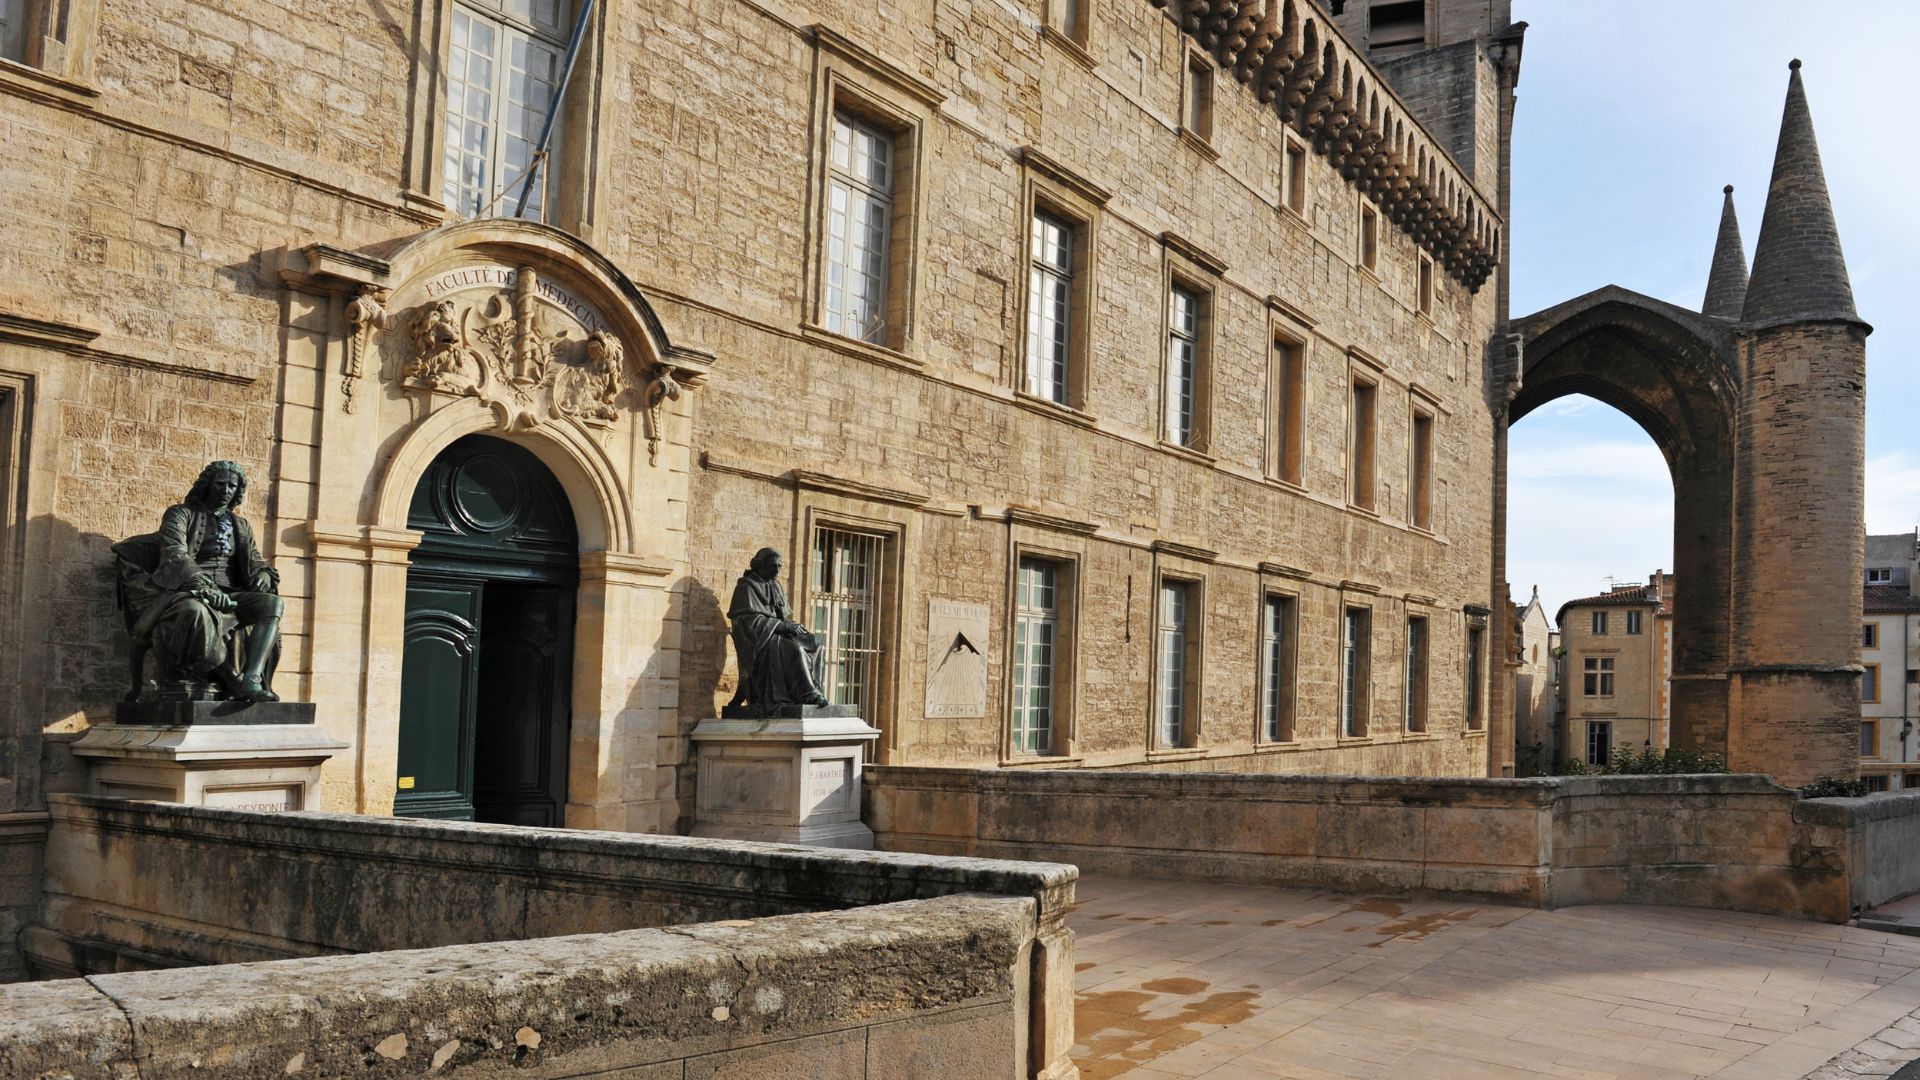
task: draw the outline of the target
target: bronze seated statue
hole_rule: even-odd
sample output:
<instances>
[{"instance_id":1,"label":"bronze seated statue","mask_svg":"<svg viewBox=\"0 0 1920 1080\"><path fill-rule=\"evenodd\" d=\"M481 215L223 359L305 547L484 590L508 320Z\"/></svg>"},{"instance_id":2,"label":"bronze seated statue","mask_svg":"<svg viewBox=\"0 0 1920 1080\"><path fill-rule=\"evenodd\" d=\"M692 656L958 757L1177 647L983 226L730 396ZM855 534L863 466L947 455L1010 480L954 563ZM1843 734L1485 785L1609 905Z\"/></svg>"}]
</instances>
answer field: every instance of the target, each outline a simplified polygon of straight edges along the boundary
<instances>
[{"instance_id":1,"label":"bronze seated statue","mask_svg":"<svg viewBox=\"0 0 1920 1080\"><path fill-rule=\"evenodd\" d=\"M785 593L778 581L783 561L779 551L763 547L753 558L749 569L738 581L727 613L739 666L739 686L721 715L765 719L793 707L827 705L827 699L821 691L823 659L819 641L810 630L794 621Z\"/></svg>"},{"instance_id":2,"label":"bronze seated statue","mask_svg":"<svg viewBox=\"0 0 1920 1080\"><path fill-rule=\"evenodd\" d=\"M165 510L159 531L116 543L117 599L133 642L129 702L143 697L149 688L143 677L147 654L155 656L154 696L164 700L230 699L251 702L278 701L270 682L279 657L283 601L277 594L279 575L262 557L250 525L236 513L248 485L240 465L229 460L208 464L183 502Z\"/></svg>"}]
</instances>

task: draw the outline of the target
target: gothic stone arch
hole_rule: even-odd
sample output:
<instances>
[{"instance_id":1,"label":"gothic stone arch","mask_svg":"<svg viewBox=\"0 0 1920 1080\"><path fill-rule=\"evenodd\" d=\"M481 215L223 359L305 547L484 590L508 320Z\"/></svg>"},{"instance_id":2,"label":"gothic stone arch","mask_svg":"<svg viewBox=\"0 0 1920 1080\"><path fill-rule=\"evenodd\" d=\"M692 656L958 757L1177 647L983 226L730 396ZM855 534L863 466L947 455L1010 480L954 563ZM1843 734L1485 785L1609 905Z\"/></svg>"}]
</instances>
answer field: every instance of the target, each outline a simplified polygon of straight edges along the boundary
<instances>
[{"instance_id":1,"label":"gothic stone arch","mask_svg":"<svg viewBox=\"0 0 1920 1080\"><path fill-rule=\"evenodd\" d=\"M1506 425L1557 397L1583 392L1619 409L1642 426L1664 454L1674 483L1674 565L1675 573L1671 742L1726 754L1733 771L1770 773L1786 784L1855 771L1852 727L1857 721L1859 574L1846 568L1860 544L1856 490L1769 492L1768 472L1830 439L1838 469L1847 446L1858 442L1861 418L1822 399L1763 423L1756 420L1756 402L1777 384L1777 329L1751 327L1686 310L1611 285L1508 325L1520 356L1508 371ZM1840 355L1849 331L1814 329L1818 347ZM1496 526L1505 536L1505 489L1497 493ZM1793 499L1794 513L1780 513L1780 499Z\"/></svg>"},{"instance_id":2,"label":"gothic stone arch","mask_svg":"<svg viewBox=\"0 0 1920 1080\"><path fill-rule=\"evenodd\" d=\"M323 724L354 747L330 763L322 796L326 808L389 813L393 804L408 554L421 537L405 526L411 494L434 457L464 434L487 433L526 446L555 474L571 505L581 548L566 819L569 826L654 831L673 822L656 797L654 725L674 694L659 678L678 642L667 632L668 589L686 554L673 507L684 505L687 468L685 393L704 381L712 356L672 343L644 296L609 259L557 228L513 219L453 223L371 252L348 252L318 244L286 253L282 273L289 287L286 351L288 414L295 429L274 486L280 518L312 560L294 585L301 599L300 658Z\"/></svg>"}]
</instances>

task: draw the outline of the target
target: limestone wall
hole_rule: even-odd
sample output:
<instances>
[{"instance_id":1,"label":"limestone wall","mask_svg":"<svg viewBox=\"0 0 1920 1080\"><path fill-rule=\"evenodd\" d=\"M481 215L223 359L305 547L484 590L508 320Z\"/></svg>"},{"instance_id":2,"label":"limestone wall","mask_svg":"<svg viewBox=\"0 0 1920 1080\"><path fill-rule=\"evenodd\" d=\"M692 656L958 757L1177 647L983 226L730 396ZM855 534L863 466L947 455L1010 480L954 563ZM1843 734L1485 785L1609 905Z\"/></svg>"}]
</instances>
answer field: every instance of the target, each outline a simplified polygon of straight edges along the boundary
<instances>
[{"instance_id":1,"label":"limestone wall","mask_svg":"<svg viewBox=\"0 0 1920 1080\"><path fill-rule=\"evenodd\" d=\"M1030 898L970 895L669 930L656 929L386 953L136 973L0 987L0 1077L145 1078L500 1076L517 1070L548 1077L614 1076L642 1080L688 1077L868 1076L1029 1077L1027 982L1036 903Z\"/></svg>"},{"instance_id":2,"label":"limestone wall","mask_svg":"<svg viewBox=\"0 0 1920 1080\"><path fill-rule=\"evenodd\" d=\"M1515 780L1387 778L1116 770L1042 772L876 767L866 774L867 819L884 849L1068 861L1090 871L1346 890L1420 892L1543 907L1620 903L1707 907L1842 921L1851 916L1850 883L1883 892L1910 872L1876 864L1920 832L1920 798L1881 809L1869 826L1832 800L1808 803L1760 776L1574 777ZM1269 754L1244 758L1249 771L1280 761Z\"/></svg>"},{"instance_id":3,"label":"limestone wall","mask_svg":"<svg viewBox=\"0 0 1920 1080\"><path fill-rule=\"evenodd\" d=\"M1920 891L1920 794L1908 794L1903 791L1855 799L1824 799L1806 803L1805 811L1831 828L1846 828L1848 835L1848 864L1862 870L1849 876L1850 898L1855 911L1861 911Z\"/></svg>"}]
</instances>

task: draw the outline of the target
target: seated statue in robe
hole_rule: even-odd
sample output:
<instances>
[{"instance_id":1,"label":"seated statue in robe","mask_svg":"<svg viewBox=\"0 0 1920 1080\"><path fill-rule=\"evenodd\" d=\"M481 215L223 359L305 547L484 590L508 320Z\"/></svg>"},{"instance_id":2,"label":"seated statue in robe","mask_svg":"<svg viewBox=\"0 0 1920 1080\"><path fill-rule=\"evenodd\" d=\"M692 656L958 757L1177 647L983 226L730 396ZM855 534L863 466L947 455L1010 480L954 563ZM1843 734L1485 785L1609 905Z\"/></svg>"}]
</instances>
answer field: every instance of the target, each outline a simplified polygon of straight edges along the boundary
<instances>
[{"instance_id":1,"label":"seated statue in robe","mask_svg":"<svg viewBox=\"0 0 1920 1080\"><path fill-rule=\"evenodd\" d=\"M120 563L121 598L136 649L135 665L151 648L163 689L168 695L206 696L197 686L223 691L226 698L255 702L279 700L268 684L278 651L283 602L277 591L280 576L259 551L251 525L235 512L246 493L247 479L236 461L215 461L206 466L184 501L164 511L159 532L129 539L114 547Z\"/></svg>"},{"instance_id":2,"label":"seated statue in robe","mask_svg":"<svg viewBox=\"0 0 1920 1080\"><path fill-rule=\"evenodd\" d=\"M727 613L739 666L739 689L725 711L757 718L770 717L791 706L819 706L828 703L821 690L821 654L819 642L810 630L794 621L785 593L778 581L783 562L780 552L762 547L738 581Z\"/></svg>"}]
</instances>

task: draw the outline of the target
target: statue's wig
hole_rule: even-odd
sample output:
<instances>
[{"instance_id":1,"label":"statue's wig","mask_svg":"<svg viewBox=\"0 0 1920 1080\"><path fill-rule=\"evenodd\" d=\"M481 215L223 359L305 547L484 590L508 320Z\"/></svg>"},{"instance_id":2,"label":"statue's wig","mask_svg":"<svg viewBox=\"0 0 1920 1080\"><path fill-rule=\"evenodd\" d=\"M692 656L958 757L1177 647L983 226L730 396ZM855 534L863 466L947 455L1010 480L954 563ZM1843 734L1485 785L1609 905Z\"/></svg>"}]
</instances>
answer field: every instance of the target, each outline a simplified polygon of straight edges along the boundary
<instances>
[{"instance_id":1,"label":"statue's wig","mask_svg":"<svg viewBox=\"0 0 1920 1080\"><path fill-rule=\"evenodd\" d=\"M185 500L186 504L197 509L211 509L209 491L213 478L222 473L231 473L238 479L237 491L226 509L236 510L242 505L249 484L244 470L235 460L217 460L210 463L202 470Z\"/></svg>"},{"instance_id":2,"label":"statue's wig","mask_svg":"<svg viewBox=\"0 0 1920 1080\"><path fill-rule=\"evenodd\" d=\"M759 571L771 561L783 559L782 554L777 550L770 547L763 547L754 554L750 564L752 570Z\"/></svg>"}]
</instances>

